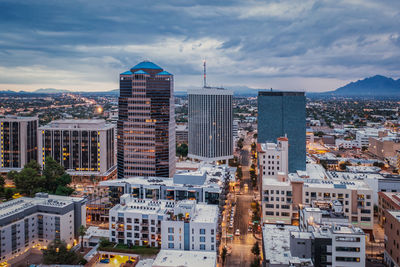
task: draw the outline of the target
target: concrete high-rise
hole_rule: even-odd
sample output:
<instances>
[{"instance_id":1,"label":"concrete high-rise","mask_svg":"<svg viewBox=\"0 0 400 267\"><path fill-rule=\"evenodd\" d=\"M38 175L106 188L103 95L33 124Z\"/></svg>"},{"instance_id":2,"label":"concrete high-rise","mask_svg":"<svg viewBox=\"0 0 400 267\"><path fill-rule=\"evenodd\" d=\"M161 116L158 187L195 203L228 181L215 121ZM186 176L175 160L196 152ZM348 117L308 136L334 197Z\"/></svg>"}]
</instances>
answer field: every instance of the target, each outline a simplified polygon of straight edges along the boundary
<instances>
[{"instance_id":1,"label":"concrete high-rise","mask_svg":"<svg viewBox=\"0 0 400 267\"><path fill-rule=\"evenodd\" d=\"M290 92L268 91L260 91L258 94L258 143L272 143L278 138L286 135L290 141L289 150L289 172L293 172L306 169L306 111L305 106L306 102L304 92Z\"/></svg>"},{"instance_id":2,"label":"concrete high-rise","mask_svg":"<svg viewBox=\"0 0 400 267\"><path fill-rule=\"evenodd\" d=\"M152 62L143 61L120 75L119 117L117 124L117 156L118 178L125 178L135 176L149 176L172 177L175 172L176 158L174 95L173 97L173 75L164 70Z\"/></svg>"},{"instance_id":3,"label":"concrete high-rise","mask_svg":"<svg viewBox=\"0 0 400 267\"><path fill-rule=\"evenodd\" d=\"M212 161L225 160L233 157L233 117L232 102L233 92L222 88L204 87L202 89L192 90L188 91L189 105L188 109L189 145L188 157L206 161Z\"/></svg>"},{"instance_id":4,"label":"concrete high-rise","mask_svg":"<svg viewBox=\"0 0 400 267\"><path fill-rule=\"evenodd\" d=\"M38 122L38 117L27 117L7 116L0 119L1 128L0 132L1 142L1 148L0 152L1 156L1 167L0 171L19 170L23 168L25 164L26 164L33 160L37 161L38 157L38 140L37 136Z\"/></svg>"},{"instance_id":5,"label":"concrete high-rise","mask_svg":"<svg viewBox=\"0 0 400 267\"><path fill-rule=\"evenodd\" d=\"M49 156L65 168L68 173L74 178L76 177L81 178L94 176L103 179L111 179L116 174L115 153L115 126L111 124L107 124L104 120L93 120L55 120L46 125L39 128L39 164L44 168L46 157Z\"/></svg>"}]
</instances>

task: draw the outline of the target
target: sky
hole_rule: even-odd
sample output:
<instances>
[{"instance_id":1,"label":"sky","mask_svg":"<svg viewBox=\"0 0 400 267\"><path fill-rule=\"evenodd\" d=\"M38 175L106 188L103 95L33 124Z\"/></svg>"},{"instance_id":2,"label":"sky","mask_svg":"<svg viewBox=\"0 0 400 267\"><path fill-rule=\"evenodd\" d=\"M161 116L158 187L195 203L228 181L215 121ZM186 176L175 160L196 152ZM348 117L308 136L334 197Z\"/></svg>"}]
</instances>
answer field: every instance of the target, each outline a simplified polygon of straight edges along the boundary
<instances>
[{"instance_id":1,"label":"sky","mask_svg":"<svg viewBox=\"0 0 400 267\"><path fill-rule=\"evenodd\" d=\"M174 74L175 90L179 91L202 86L203 58L207 63L207 77L208 85L230 88L245 87L260 89L271 88L282 90L326 91L335 89L350 82L379 74L398 79L400 69L400 0L293 0L287 1L225 0L199 1L191 0L145 1L127 0L67 1L53 0L41 1L0 0L0 90L21 90L30 91L42 88L68 89L74 91L104 91L118 88L119 75L141 61L150 60Z\"/></svg>"}]
</instances>

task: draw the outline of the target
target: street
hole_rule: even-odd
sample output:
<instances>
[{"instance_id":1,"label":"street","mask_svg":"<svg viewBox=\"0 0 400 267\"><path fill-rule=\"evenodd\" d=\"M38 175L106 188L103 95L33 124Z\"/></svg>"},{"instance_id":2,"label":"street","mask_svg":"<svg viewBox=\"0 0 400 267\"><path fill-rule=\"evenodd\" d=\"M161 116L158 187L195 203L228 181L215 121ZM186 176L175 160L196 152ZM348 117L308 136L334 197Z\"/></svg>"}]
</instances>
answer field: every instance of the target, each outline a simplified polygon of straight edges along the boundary
<instances>
[{"instance_id":1,"label":"street","mask_svg":"<svg viewBox=\"0 0 400 267\"><path fill-rule=\"evenodd\" d=\"M249 172L249 166L251 165L250 152L250 148L252 141L252 135L247 135L243 143L243 148L240 152L240 163L242 167L243 177L240 186L240 194L236 194L235 198L236 206L236 211L234 217L234 226L229 233L233 234L233 240L229 241L229 238L227 244L231 249L231 253L226 260L225 266L232 266L249 267L254 258L251 249L256 240L253 236L252 232L248 232L248 228L251 217L251 203L254 197ZM234 236L236 229L240 229L240 236ZM247 184L248 188L247 192L245 192L245 184Z\"/></svg>"}]
</instances>

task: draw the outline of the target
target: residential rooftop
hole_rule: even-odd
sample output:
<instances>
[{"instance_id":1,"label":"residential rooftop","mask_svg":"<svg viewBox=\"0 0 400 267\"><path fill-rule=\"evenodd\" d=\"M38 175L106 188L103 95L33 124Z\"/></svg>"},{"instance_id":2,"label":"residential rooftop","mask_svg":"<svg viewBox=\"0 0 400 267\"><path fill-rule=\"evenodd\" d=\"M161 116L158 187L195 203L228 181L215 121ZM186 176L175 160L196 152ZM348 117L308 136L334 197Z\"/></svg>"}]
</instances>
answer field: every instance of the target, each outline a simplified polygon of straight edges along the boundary
<instances>
[{"instance_id":1,"label":"residential rooftop","mask_svg":"<svg viewBox=\"0 0 400 267\"><path fill-rule=\"evenodd\" d=\"M158 254L156 258L153 263L153 267L169 267L173 266L196 267L206 267L204 266L211 267L216 266L217 254L216 252L200 251L193 251L171 250L161 250Z\"/></svg>"},{"instance_id":2,"label":"residential rooftop","mask_svg":"<svg viewBox=\"0 0 400 267\"><path fill-rule=\"evenodd\" d=\"M400 211L396 210L390 210L386 212L390 213L394 218L396 218L399 223L400 221Z\"/></svg>"}]
</instances>

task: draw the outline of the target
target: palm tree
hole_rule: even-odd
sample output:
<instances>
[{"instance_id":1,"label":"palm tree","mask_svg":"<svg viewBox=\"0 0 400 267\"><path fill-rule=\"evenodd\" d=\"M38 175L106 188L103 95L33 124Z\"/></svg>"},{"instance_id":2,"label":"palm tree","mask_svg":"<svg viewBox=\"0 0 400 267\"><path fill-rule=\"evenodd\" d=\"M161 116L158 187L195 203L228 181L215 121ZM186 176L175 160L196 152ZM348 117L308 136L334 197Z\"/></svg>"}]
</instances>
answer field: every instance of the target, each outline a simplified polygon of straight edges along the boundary
<instances>
[{"instance_id":1,"label":"palm tree","mask_svg":"<svg viewBox=\"0 0 400 267\"><path fill-rule=\"evenodd\" d=\"M81 252L82 252L84 247L83 246L83 238L85 235L87 230L85 226L83 225L82 224L79 228L79 235L81 238Z\"/></svg>"}]
</instances>

